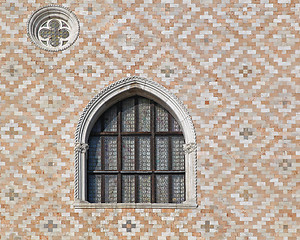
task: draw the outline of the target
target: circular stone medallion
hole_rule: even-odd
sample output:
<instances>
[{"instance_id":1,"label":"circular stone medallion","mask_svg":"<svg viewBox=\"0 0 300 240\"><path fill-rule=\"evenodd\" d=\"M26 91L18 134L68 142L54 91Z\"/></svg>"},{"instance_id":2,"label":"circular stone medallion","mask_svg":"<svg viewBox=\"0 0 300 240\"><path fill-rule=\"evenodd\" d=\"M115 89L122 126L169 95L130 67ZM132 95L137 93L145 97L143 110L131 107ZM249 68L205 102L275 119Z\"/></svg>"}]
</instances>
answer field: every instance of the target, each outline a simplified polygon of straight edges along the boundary
<instances>
[{"instance_id":1,"label":"circular stone medallion","mask_svg":"<svg viewBox=\"0 0 300 240\"><path fill-rule=\"evenodd\" d=\"M52 51L61 51L67 48L73 44L77 38L79 34L79 22L75 14L68 9L64 7L58 6L46 6L41 8L32 14L28 22L28 34L32 41L39 47L45 50Z\"/></svg>"}]
</instances>

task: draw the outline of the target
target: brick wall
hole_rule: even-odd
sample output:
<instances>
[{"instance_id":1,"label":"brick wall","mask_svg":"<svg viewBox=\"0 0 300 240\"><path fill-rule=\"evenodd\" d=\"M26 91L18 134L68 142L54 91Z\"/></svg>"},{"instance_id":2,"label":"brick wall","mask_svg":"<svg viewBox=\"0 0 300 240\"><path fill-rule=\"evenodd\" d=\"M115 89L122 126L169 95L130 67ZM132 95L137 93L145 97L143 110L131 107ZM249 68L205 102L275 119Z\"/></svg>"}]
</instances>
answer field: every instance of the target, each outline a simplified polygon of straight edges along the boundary
<instances>
[{"instance_id":1,"label":"brick wall","mask_svg":"<svg viewBox=\"0 0 300 240\"><path fill-rule=\"evenodd\" d=\"M299 178L299 156L296 115L299 110L299 95L300 59L300 4L298 0L251 0L144 1L73 1L1 0L0 7L0 135L0 207L0 239L232 239L296 239L300 233L297 215L296 183ZM89 101L106 86L127 76L138 76L153 80L165 87L182 101L191 115L197 134L197 195L198 209L75 209L73 205L74 197L74 133L81 113ZM31 14L41 7L50 4L62 5L72 10L79 19L81 29L78 40L68 49L58 52L48 52L39 48L31 42L27 34L27 22Z\"/></svg>"}]
</instances>

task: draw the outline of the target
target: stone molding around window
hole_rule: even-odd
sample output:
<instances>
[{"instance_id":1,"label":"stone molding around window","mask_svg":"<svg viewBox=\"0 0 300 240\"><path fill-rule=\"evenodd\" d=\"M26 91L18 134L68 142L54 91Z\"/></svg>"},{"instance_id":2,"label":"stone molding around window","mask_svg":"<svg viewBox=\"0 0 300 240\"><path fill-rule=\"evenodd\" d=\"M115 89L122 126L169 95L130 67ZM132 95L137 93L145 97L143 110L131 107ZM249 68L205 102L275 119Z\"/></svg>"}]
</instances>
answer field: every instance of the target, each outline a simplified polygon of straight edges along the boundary
<instances>
[{"instance_id":1,"label":"stone molding around window","mask_svg":"<svg viewBox=\"0 0 300 240\"><path fill-rule=\"evenodd\" d=\"M120 80L110 85L104 89L90 101L81 114L75 133L75 208L193 208L197 206L196 191L197 180L196 177L196 150L197 150L195 130L190 116L187 110L177 97L171 93L166 88L155 82L144 78L134 76ZM134 95L139 95L153 100L170 112L181 126L186 143L184 147L185 152L186 186L186 201L180 204L175 204L167 203L163 204L153 203L101 203L89 203L87 200L87 157L88 141L89 135L94 124L104 111L119 101Z\"/></svg>"},{"instance_id":2,"label":"stone molding around window","mask_svg":"<svg viewBox=\"0 0 300 240\"><path fill-rule=\"evenodd\" d=\"M28 35L33 43L39 47L44 50L51 51L60 51L64 50L69 47L75 42L78 37L79 33L79 22L77 18L73 12L67 8L61 6L53 5L49 5L51 6L46 6L39 9L32 14L28 21L27 27L27 31Z\"/></svg>"}]
</instances>

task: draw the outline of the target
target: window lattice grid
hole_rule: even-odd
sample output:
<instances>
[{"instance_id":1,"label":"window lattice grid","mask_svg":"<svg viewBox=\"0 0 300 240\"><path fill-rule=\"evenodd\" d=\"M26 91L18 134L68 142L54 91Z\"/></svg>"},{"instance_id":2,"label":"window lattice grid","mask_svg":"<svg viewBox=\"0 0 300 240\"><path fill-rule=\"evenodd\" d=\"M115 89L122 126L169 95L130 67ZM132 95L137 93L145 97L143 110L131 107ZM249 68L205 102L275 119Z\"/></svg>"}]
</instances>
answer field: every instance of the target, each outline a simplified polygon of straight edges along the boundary
<instances>
[{"instance_id":1,"label":"window lattice grid","mask_svg":"<svg viewBox=\"0 0 300 240\"><path fill-rule=\"evenodd\" d=\"M183 147L184 139L179 125L172 115L158 104L148 99L136 96L124 100L114 105L105 112L102 115L95 124L90 135L89 142L92 146L89 151L88 162L88 197L92 202L113 203L182 203L185 199L185 166ZM101 179L101 183L95 183L96 179ZM97 192L99 196L94 196Z\"/></svg>"}]
</instances>

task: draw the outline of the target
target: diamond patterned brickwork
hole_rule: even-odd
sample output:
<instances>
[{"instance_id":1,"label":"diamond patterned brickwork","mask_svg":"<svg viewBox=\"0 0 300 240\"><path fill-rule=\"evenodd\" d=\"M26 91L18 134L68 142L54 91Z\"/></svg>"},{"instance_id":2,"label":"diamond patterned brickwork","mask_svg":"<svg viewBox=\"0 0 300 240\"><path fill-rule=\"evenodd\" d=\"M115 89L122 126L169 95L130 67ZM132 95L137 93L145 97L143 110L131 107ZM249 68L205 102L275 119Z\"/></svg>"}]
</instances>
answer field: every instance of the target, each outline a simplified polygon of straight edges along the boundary
<instances>
[{"instance_id":1,"label":"diamond patterned brickwork","mask_svg":"<svg viewBox=\"0 0 300 240\"><path fill-rule=\"evenodd\" d=\"M0 157L1 176L0 181L0 231L1 239L191 239L296 239L300 235L299 222L299 194L296 190L299 179L299 123L300 33L300 2L296 0L280 0L248 1L244 0L150 1L96 1L87 0L71 1L61 0L31 1L13 0L0 3ZM92 97L106 86L122 78L135 75L151 79L166 87L184 103L192 117L197 133L198 209L95 209L74 209L74 133L81 112ZM26 25L30 14L46 4L61 4L71 9L79 19L81 29L79 37L71 47L61 52L46 52L32 44L26 33Z\"/></svg>"}]
</instances>

